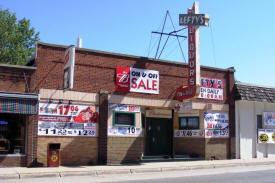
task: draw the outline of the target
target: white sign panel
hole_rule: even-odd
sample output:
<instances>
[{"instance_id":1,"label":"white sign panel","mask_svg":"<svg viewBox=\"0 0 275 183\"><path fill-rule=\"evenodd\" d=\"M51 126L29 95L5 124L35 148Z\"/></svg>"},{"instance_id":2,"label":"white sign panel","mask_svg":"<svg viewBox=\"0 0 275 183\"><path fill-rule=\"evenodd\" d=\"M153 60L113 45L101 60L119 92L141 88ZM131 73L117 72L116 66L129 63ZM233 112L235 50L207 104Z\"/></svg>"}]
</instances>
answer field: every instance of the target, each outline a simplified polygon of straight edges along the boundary
<instances>
[{"instance_id":1,"label":"white sign panel","mask_svg":"<svg viewBox=\"0 0 275 183\"><path fill-rule=\"evenodd\" d=\"M182 103L176 103L174 108L175 110L175 112L185 111L189 111L192 110L192 102L184 102Z\"/></svg>"},{"instance_id":2,"label":"white sign panel","mask_svg":"<svg viewBox=\"0 0 275 183\"><path fill-rule=\"evenodd\" d=\"M131 137L131 136L133 137L142 136L142 128L134 127L118 127L114 126L112 127L108 127L108 136L127 136Z\"/></svg>"},{"instance_id":3,"label":"white sign panel","mask_svg":"<svg viewBox=\"0 0 275 183\"><path fill-rule=\"evenodd\" d=\"M130 92L151 93L154 94L159 94L159 73L158 71L150 70L139 69L135 68L131 68L130 73L131 84L130 87Z\"/></svg>"},{"instance_id":4,"label":"white sign panel","mask_svg":"<svg viewBox=\"0 0 275 183\"><path fill-rule=\"evenodd\" d=\"M96 123L78 124L69 123L51 122L47 122L39 121L38 124L38 135L57 136L96 136L96 131L97 125Z\"/></svg>"},{"instance_id":5,"label":"white sign panel","mask_svg":"<svg viewBox=\"0 0 275 183\"><path fill-rule=\"evenodd\" d=\"M264 124L269 126L273 126L274 125L275 127L275 112L265 112L263 113L264 119Z\"/></svg>"},{"instance_id":6,"label":"white sign panel","mask_svg":"<svg viewBox=\"0 0 275 183\"><path fill-rule=\"evenodd\" d=\"M258 129L258 143L270 143L274 144L275 142L275 129Z\"/></svg>"},{"instance_id":7,"label":"white sign panel","mask_svg":"<svg viewBox=\"0 0 275 183\"><path fill-rule=\"evenodd\" d=\"M140 112L140 106L134 105L118 104L109 104L109 110L111 111L115 111L130 112Z\"/></svg>"},{"instance_id":8,"label":"white sign panel","mask_svg":"<svg viewBox=\"0 0 275 183\"><path fill-rule=\"evenodd\" d=\"M205 112L204 115L204 125L205 129L224 129L228 128L229 124L228 115L227 113L217 113Z\"/></svg>"},{"instance_id":9,"label":"white sign panel","mask_svg":"<svg viewBox=\"0 0 275 183\"><path fill-rule=\"evenodd\" d=\"M211 78L205 78L201 77L201 82L200 93L198 97L199 98L209 99L216 100L223 100L223 83L221 79Z\"/></svg>"},{"instance_id":10,"label":"white sign panel","mask_svg":"<svg viewBox=\"0 0 275 183\"><path fill-rule=\"evenodd\" d=\"M229 134L228 129L206 129L205 132L205 138L228 138L229 136Z\"/></svg>"},{"instance_id":11,"label":"white sign panel","mask_svg":"<svg viewBox=\"0 0 275 183\"><path fill-rule=\"evenodd\" d=\"M159 72L154 70L138 69L139 68L125 67L121 66L116 68L116 89L119 91L133 92L146 93L155 94L159 94Z\"/></svg>"},{"instance_id":12,"label":"white sign panel","mask_svg":"<svg viewBox=\"0 0 275 183\"><path fill-rule=\"evenodd\" d=\"M66 89L72 89L73 87L74 74L75 56L75 48L76 47L72 46L65 51L64 66L64 73L63 88Z\"/></svg>"},{"instance_id":13,"label":"white sign panel","mask_svg":"<svg viewBox=\"0 0 275 183\"><path fill-rule=\"evenodd\" d=\"M99 115L97 111L96 106L88 104L76 104L60 102L40 102L39 105L38 128L38 135L62 136L97 136L96 132L97 124L99 119Z\"/></svg>"},{"instance_id":14,"label":"white sign panel","mask_svg":"<svg viewBox=\"0 0 275 183\"><path fill-rule=\"evenodd\" d=\"M175 130L174 133L174 137L203 137L204 139L204 130Z\"/></svg>"}]
</instances>

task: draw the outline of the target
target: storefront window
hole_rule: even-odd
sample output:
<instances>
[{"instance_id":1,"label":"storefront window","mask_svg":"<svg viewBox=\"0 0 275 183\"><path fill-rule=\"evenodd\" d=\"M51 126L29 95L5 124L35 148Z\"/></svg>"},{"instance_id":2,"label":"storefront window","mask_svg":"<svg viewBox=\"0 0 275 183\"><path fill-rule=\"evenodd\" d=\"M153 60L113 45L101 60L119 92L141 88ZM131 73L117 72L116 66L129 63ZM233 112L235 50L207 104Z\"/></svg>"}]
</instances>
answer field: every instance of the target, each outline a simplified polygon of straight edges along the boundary
<instances>
[{"instance_id":1,"label":"storefront window","mask_svg":"<svg viewBox=\"0 0 275 183\"><path fill-rule=\"evenodd\" d=\"M12 114L0 113L0 154L24 154L25 152L25 142L26 122L26 116L24 115Z\"/></svg>"},{"instance_id":2,"label":"storefront window","mask_svg":"<svg viewBox=\"0 0 275 183\"><path fill-rule=\"evenodd\" d=\"M114 114L114 126L135 126L135 113L131 112L119 112L115 111Z\"/></svg>"},{"instance_id":3,"label":"storefront window","mask_svg":"<svg viewBox=\"0 0 275 183\"><path fill-rule=\"evenodd\" d=\"M180 117L179 120L179 129L199 129L199 117Z\"/></svg>"}]
</instances>

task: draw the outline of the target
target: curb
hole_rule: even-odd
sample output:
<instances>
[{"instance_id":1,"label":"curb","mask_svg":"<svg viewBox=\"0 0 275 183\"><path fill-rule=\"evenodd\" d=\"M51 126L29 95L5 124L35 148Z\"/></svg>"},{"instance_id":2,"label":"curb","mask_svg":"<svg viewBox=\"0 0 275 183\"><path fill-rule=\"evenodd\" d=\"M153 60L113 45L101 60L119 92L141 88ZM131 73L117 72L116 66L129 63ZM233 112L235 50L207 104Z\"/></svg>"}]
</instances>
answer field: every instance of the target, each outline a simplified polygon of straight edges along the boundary
<instances>
[{"instance_id":1,"label":"curb","mask_svg":"<svg viewBox=\"0 0 275 183\"><path fill-rule=\"evenodd\" d=\"M175 166L143 168L132 168L109 170L90 170L76 171L68 170L68 171L46 172L39 172L31 173L33 172L24 173L16 172L18 173L4 174L0 174L0 180L15 179L40 178L47 177L55 177L57 178L75 176L99 176L103 175L120 174L128 174L143 173L164 172L172 171L193 170L201 169L220 168L228 167L241 166L266 165L268 165L275 164L275 161L267 161L265 162L241 162L222 164L217 164L213 162L212 164L204 165L197 165Z\"/></svg>"}]
</instances>

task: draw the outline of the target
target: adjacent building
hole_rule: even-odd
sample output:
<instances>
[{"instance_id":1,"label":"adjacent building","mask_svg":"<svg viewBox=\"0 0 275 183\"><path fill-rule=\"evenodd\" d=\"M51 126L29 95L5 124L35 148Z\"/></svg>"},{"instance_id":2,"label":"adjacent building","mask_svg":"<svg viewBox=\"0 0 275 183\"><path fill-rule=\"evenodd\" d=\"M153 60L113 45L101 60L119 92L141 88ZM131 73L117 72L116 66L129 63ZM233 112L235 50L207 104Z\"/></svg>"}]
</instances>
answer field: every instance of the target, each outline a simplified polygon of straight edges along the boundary
<instances>
[{"instance_id":1,"label":"adjacent building","mask_svg":"<svg viewBox=\"0 0 275 183\"><path fill-rule=\"evenodd\" d=\"M275 92L275 88L255 85L238 82L236 82L235 87L235 94L236 100L235 104L236 134L236 157L241 159L262 158L275 158Z\"/></svg>"},{"instance_id":2,"label":"adjacent building","mask_svg":"<svg viewBox=\"0 0 275 183\"><path fill-rule=\"evenodd\" d=\"M37 115L38 93L32 93L30 89L31 85L31 75L36 71L36 67L21 66L17 66L2 64L0 64L0 166L24 166L29 165L35 160L36 156L36 144L35 146L37 135Z\"/></svg>"}]
</instances>

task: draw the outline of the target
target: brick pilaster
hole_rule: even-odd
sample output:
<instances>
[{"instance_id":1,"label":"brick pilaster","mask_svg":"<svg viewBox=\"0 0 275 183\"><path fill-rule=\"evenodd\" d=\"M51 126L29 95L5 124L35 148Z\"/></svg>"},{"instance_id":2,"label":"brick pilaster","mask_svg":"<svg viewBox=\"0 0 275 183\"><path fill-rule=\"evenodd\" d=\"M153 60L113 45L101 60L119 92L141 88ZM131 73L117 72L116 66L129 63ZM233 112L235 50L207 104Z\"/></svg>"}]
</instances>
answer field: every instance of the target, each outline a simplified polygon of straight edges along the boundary
<instances>
[{"instance_id":1,"label":"brick pilaster","mask_svg":"<svg viewBox=\"0 0 275 183\"><path fill-rule=\"evenodd\" d=\"M99 147L98 148L98 163L101 164L106 164L107 162L107 140L108 136L107 132L108 128L108 92L106 91L100 91L99 98L99 126L98 143Z\"/></svg>"}]
</instances>

